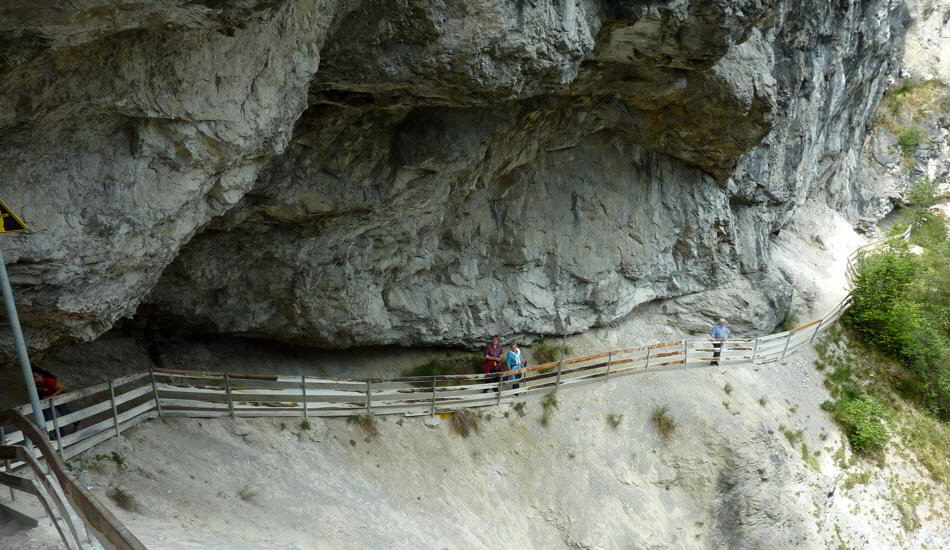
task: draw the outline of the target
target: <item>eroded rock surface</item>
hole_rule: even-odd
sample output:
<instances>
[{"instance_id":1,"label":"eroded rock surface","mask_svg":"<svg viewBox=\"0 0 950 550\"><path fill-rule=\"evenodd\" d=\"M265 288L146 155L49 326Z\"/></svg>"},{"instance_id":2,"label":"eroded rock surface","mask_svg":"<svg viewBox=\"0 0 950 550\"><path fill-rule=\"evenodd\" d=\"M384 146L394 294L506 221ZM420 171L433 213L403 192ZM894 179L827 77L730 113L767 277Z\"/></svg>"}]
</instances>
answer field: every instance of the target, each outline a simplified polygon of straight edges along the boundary
<instances>
[{"instance_id":1,"label":"eroded rock surface","mask_svg":"<svg viewBox=\"0 0 950 550\"><path fill-rule=\"evenodd\" d=\"M647 4L620 1L538 2L393 0L106 4L90 0L56 10L48 3L3 8L5 61L0 67L0 167L9 175L0 192L26 216L35 233L11 239L7 253L33 347L96 336L145 302L142 317L210 330L328 346L379 344L472 344L489 332L530 335L580 331L626 316L642 303L688 295L699 309L714 311L722 295L745 294L750 328L765 328L781 320L790 285L768 269L770 240L809 194L824 192L853 217L863 215L866 201L849 178L860 162L865 129L893 64L906 16L898 0L864 2L676 0Z\"/></svg>"}]
</instances>

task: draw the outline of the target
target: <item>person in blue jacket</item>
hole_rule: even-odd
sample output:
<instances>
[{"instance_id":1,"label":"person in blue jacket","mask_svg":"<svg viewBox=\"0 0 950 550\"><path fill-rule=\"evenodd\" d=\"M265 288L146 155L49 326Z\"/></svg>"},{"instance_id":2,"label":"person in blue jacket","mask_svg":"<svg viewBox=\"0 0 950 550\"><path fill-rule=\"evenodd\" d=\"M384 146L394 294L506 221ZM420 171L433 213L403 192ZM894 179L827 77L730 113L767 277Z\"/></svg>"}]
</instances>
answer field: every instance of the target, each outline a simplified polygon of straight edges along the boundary
<instances>
[{"instance_id":1,"label":"person in blue jacket","mask_svg":"<svg viewBox=\"0 0 950 550\"><path fill-rule=\"evenodd\" d=\"M710 338L713 340L714 354L710 365L718 365L722 346L726 339L730 336L731 332L729 328L726 319L720 318L718 323L712 327L709 333Z\"/></svg>"},{"instance_id":2,"label":"person in blue jacket","mask_svg":"<svg viewBox=\"0 0 950 550\"><path fill-rule=\"evenodd\" d=\"M522 360L521 355L521 351L516 341L511 344L511 348L506 357L506 365L508 370L519 370L526 367L526 361ZM517 374L510 377L505 377L508 379L522 379L522 374ZM517 390L520 386L520 384L514 384L512 387Z\"/></svg>"}]
</instances>

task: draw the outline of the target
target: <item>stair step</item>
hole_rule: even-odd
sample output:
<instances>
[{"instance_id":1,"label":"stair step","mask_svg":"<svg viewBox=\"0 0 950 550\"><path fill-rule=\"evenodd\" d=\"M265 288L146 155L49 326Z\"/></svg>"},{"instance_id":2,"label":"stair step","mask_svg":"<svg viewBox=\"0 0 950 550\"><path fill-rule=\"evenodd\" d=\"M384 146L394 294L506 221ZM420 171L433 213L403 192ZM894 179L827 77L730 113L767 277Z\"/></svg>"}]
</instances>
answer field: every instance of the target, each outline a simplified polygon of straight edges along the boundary
<instances>
[{"instance_id":1,"label":"stair step","mask_svg":"<svg viewBox=\"0 0 950 550\"><path fill-rule=\"evenodd\" d=\"M27 506L26 503L18 501L13 502L7 501L0 501L0 517L9 521L15 521L27 528L33 528L37 527L40 519L45 516L37 515L36 511Z\"/></svg>"}]
</instances>

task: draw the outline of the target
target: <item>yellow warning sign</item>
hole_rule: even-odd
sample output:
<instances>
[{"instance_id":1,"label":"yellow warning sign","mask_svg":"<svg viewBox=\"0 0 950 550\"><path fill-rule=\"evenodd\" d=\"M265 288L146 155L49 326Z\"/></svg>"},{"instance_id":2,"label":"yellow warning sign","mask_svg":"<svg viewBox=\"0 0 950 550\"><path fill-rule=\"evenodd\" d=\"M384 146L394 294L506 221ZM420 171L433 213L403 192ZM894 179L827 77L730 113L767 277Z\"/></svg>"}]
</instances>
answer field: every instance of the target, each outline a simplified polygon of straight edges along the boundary
<instances>
[{"instance_id":1,"label":"yellow warning sign","mask_svg":"<svg viewBox=\"0 0 950 550\"><path fill-rule=\"evenodd\" d=\"M23 221L0 199L0 233L8 233L25 231L27 228Z\"/></svg>"}]
</instances>

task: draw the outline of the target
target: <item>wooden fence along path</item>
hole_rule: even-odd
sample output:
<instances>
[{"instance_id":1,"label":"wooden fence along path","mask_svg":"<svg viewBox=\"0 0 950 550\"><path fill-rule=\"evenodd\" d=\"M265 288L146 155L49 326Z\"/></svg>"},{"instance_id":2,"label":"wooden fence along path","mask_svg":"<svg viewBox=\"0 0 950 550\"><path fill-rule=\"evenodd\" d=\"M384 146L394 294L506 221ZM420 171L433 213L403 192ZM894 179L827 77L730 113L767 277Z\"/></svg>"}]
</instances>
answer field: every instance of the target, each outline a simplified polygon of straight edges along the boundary
<instances>
[{"instance_id":1,"label":"wooden fence along path","mask_svg":"<svg viewBox=\"0 0 950 550\"><path fill-rule=\"evenodd\" d=\"M496 405L512 397L587 384L635 373L710 366L715 350L721 353L717 363L724 367L775 362L813 342L818 335L833 325L852 302L850 294L823 317L789 331L751 339L729 339L717 350L709 339L671 341L589 355L491 375L478 374L355 379L292 375L268 375L160 369L134 374L46 399L43 404L51 416L40 430L25 419L33 417L30 403L0 413L0 484L39 498L69 548L91 548L87 530L109 549L136 550L145 548L97 500L73 480L63 462L138 424L155 417L323 417L384 414L429 415L466 408ZM850 287L857 273L854 263L859 256L888 244L884 239L861 247L847 258L847 279ZM40 484L10 472L29 467ZM58 415L57 406L69 405L69 413Z\"/></svg>"}]
</instances>

